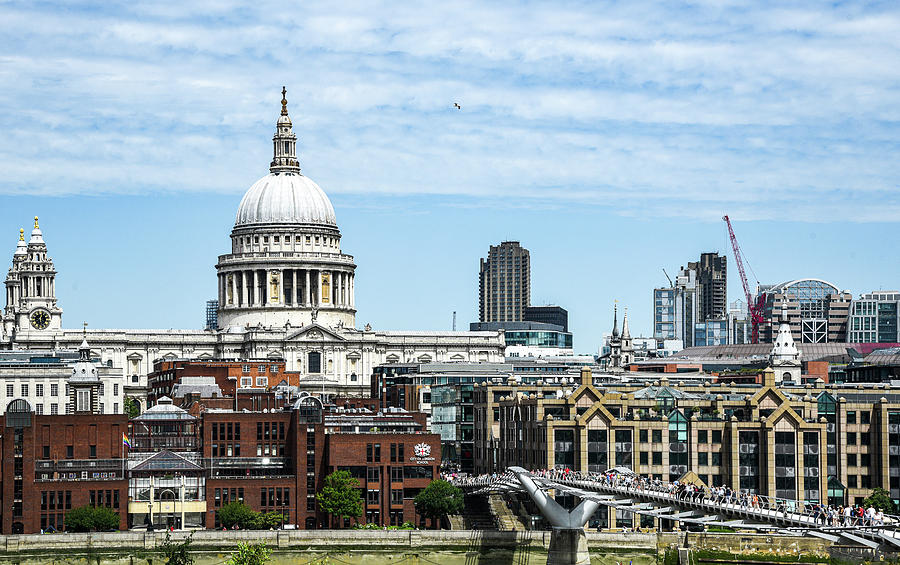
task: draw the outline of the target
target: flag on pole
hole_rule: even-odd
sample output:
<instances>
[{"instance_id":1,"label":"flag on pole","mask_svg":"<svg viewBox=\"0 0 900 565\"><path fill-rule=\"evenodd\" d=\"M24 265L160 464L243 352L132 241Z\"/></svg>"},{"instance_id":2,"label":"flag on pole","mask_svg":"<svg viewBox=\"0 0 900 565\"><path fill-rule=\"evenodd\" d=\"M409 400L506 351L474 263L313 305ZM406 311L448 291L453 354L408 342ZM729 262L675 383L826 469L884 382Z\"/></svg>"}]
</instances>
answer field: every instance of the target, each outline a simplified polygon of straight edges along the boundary
<instances>
[{"instance_id":1,"label":"flag on pole","mask_svg":"<svg viewBox=\"0 0 900 565\"><path fill-rule=\"evenodd\" d=\"M122 439L123 445L129 448L129 449L132 448L132 444L125 433L123 433Z\"/></svg>"}]
</instances>

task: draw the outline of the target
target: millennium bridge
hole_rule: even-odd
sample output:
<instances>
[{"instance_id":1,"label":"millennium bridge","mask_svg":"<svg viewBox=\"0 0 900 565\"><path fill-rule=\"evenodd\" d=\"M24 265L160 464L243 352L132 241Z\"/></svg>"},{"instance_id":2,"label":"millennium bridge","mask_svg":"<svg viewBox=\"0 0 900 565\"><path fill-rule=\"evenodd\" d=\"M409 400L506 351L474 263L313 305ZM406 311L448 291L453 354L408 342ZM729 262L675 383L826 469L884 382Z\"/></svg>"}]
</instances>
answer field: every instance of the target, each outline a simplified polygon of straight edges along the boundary
<instances>
[{"instance_id":1,"label":"millennium bridge","mask_svg":"<svg viewBox=\"0 0 900 565\"><path fill-rule=\"evenodd\" d=\"M584 526L598 508L604 506L686 525L717 526L815 537L831 541L856 544L870 548L896 552L900 547L900 517L875 513L872 509L861 517L854 514L847 516L830 514L827 507L807 502L700 487L685 483L669 483L643 478L630 472L585 473L553 470L532 472L520 467L510 467L506 473L465 477L454 477L451 482L472 495L527 493L553 529L547 565L581 565L590 563ZM564 508L549 495L548 491L573 496L581 501L572 510Z\"/></svg>"}]
</instances>

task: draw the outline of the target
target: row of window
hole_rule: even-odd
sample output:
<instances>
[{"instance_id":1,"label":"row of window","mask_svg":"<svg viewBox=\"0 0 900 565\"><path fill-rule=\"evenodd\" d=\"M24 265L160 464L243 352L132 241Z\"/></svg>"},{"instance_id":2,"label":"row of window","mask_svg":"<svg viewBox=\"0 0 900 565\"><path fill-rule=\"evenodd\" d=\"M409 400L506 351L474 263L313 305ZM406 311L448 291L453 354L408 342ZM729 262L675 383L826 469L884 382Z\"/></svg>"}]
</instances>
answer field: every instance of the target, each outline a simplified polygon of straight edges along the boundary
<instances>
[{"instance_id":1,"label":"row of window","mask_svg":"<svg viewBox=\"0 0 900 565\"><path fill-rule=\"evenodd\" d=\"M119 490L89 490L89 506L104 506L118 509L120 506Z\"/></svg>"},{"instance_id":2,"label":"row of window","mask_svg":"<svg viewBox=\"0 0 900 565\"><path fill-rule=\"evenodd\" d=\"M228 504L231 502L237 502L244 503L244 487L239 487L237 488L218 488L214 489L214 506L218 508L223 505Z\"/></svg>"},{"instance_id":3,"label":"row of window","mask_svg":"<svg viewBox=\"0 0 900 565\"><path fill-rule=\"evenodd\" d=\"M268 365L262 364L258 364L257 369L258 373L266 373L267 367L271 373L275 374L279 373L280 366L276 364ZM246 374L251 372L251 364L243 364L242 367L242 372Z\"/></svg>"},{"instance_id":4,"label":"row of window","mask_svg":"<svg viewBox=\"0 0 900 565\"><path fill-rule=\"evenodd\" d=\"M272 487L260 489L260 507L290 507L290 488Z\"/></svg>"},{"instance_id":5,"label":"row of window","mask_svg":"<svg viewBox=\"0 0 900 565\"><path fill-rule=\"evenodd\" d=\"M282 236L285 244L290 244L292 240L299 244L305 241L305 244L310 245L314 242L315 245L319 245L321 239L322 244L329 247L338 247L338 238L315 235L314 237L309 235L301 236L300 235L294 236L287 234L283 236L277 235L272 236L272 243L280 243ZM246 245L251 245L251 238L248 236L239 239L239 243ZM268 244L270 240L269 236L262 236L262 244ZM260 235L253 236L253 243L260 244Z\"/></svg>"},{"instance_id":6,"label":"row of window","mask_svg":"<svg viewBox=\"0 0 900 565\"><path fill-rule=\"evenodd\" d=\"M67 510L72 508L72 491L41 491L41 510Z\"/></svg>"},{"instance_id":7,"label":"row of window","mask_svg":"<svg viewBox=\"0 0 900 565\"><path fill-rule=\"evenodd\" d=\"M28 397L30 394L30 383L20 383L20 397ZM35 397L45 397L45 385L41 383L35 383ZM51 383L49 389L49 396L54 397L59 397L59 385L56 383ZM15 396L14 384L8 383L6 386L6 396L11 398ZM119 383L113 383L113 395L118 397L119 391ZM105 392L105 386L102 382L100 385L100 395L102 396ZM69 385L66 383L65 395L69 396Z\"/></svg>"},{"instance_id":8,"label":"row of window","mask_svg":"<svg viewBox=\"0 0 900 565\"><path fill-rule=\"evenodd\" d=\"M370 444L372 443L366 445L366 461L370 463L373 462L381 462L381 443ZM398 444L392 443L390 445L390 462L403 462L405 459L405 446L402 442Z\"/></svg>"}]
</instances>

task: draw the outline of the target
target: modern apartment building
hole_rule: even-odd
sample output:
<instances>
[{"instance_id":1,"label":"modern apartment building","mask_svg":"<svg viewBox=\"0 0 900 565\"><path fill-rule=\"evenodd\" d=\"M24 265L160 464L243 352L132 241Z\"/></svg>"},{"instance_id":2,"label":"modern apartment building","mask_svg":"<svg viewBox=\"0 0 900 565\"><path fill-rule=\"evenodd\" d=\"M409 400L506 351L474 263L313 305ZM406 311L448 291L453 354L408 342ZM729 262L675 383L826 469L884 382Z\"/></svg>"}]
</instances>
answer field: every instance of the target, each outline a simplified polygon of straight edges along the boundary
<instances>
[{"instance_id":1,"label":"modern apartment building","mask_svg":"<svg viewBox=\"0 0 900 565\"><path fill-rule=\"evenodd\" d=\"M498 322L523 321L526 307L530 306L530 253L516 241L506 241L497 246L491 246L487 258L480 261L479 284L479 322Z\"/></svg>"},{"instance_id":2,"label":"modern apartment building","mask_svg":"<svg viewBox=\"0 0 900 565\"><path fill-rule=\"evenodd\" d=\"M898 322L900 322L900 291L877 291L864 294L851 303L847 334L849 343L900 343L900 334L898 334Z\"/></svg>"},{"instance_id":3,"label":"modern apartment building","mask_svg":"<svg viewBox=\"0 0 900 565\"><path fill-rule=\"evenodd\" d=\"M776 370L763 370L763 385L685 384L667 380L664 374L656 383L595 385L589 370L584 370L579 383L498 384L486 383L474 387L475 471L491 473L515 464L530 469L557 468L601 472L619 465L642 475L672 482L692 470L706 485L722 485L775 497L836 504L859 503L876 487L887 488L896 502L900 495L900 389L872 389L857 386L776 384ZM633 527L637 518L602 507L590 522L592 527Z\"/></svg>"}]
</instances>

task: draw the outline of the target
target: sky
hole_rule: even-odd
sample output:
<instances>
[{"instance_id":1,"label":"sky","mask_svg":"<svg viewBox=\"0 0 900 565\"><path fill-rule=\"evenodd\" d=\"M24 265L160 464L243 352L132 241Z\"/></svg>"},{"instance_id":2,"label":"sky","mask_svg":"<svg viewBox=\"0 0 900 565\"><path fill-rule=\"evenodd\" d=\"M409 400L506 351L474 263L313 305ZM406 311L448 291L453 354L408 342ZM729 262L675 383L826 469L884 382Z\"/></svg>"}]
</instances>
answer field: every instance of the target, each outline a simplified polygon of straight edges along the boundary
<instances>
[{"instance_id":1,"label":"sky","mask_svg":"<svg viewBox=\"0 0 900 565\"><path fill-rule=\"evenodd\" d=\"M264 2L0 2L0 249L11 260L19 228L29 229L37 214L58 273L57 289L65 327L198 328L204 323L204 301L216 297L215 257L230 250L229 234L241 195L267 170L283 84L286 89L303 171L327 192L336 210L344 251L357 259L357 324L383 329L449 329L456 310L459 329L476 320L478 259L501 240L518 240L532 252L532 304L558 304L568 309L577 352L595 352L611 326L613 302L628 310L633 335L652 333L652 290L705 250L729 255L729 299L743 296L721 215L729 214L748 262L750 286L808 277L822 278L854 293L900 288L900 4L893 2L702 1L698 2Z\"/></svg>"}]
</instances>

